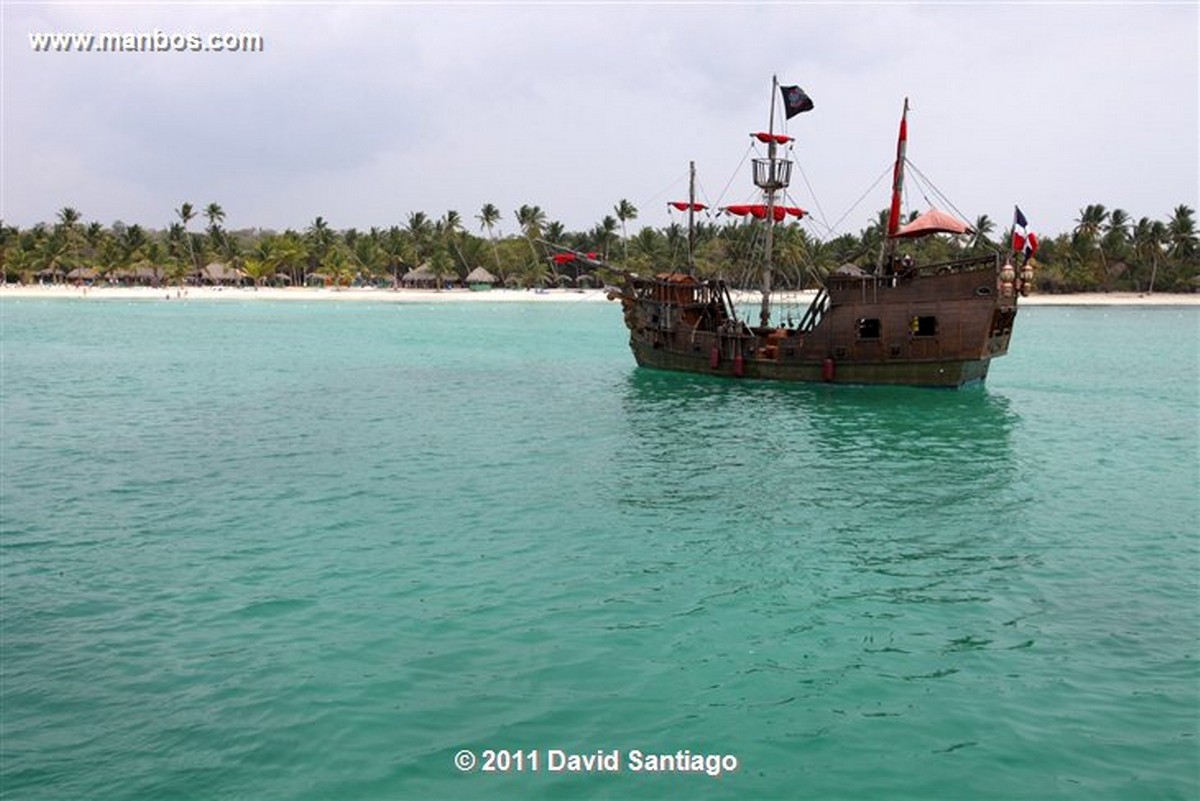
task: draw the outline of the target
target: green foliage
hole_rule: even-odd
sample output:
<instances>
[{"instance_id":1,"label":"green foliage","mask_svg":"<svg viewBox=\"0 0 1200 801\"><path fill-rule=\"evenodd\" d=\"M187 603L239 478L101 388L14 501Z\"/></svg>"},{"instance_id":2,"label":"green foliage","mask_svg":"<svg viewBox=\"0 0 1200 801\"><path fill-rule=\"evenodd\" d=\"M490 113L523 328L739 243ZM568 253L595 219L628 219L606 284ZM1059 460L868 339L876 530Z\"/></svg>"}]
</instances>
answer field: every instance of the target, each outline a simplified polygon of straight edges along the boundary
<instances>
[{"instance_id":1,"label":"green foliage","mask_svg":"<svg viewBox=\"0 0 1200 801\"><path fill-rule=\"evenodd\" d=\"M5 281L64 281L73 269L94 270L98 280L196 281L204 265L215 260L240 270L252 283L305 285L313 274L338 287L355 283L396 286L406 272L422 265L448 280L458 280L478 266L487 266L508 286L533 287L575 282L588 273L602 281L616 278L582 262L555 265L545 241L644 273L689 269L687 229L675 222L664 228L627 229L638 209L623 199L590 230L570 232L535 205L523 204L512 214L518 230L501 237L496 227L504 217L494 204L484 204L476 216L478 235L465 229L462 216L452 210L435 220L418 210L386 229L336 230L319 216L303 231L230 231L222 227L227 214L219 204L209 203L199 215L191 203L182 203L165 229L149 231L136 224L85 222L79 210L63 207L52 224L43 223L24 230L0 223L0 263ZM1120 291L1200 291L1200 254L1194 209L1179 204L1163 218L1134 217L1124 210L1093 203L1081 209L1072 231L1042 235L1035 276L1041 292ZM881 211L857 234L842 234L825 241L814 237L806 226L788 220L774 228L773 284L789 288L812 288L843 264L874 265L885 237L886 211ZM764 247L765 224L754 221L696 221L691 265L700 276L724 279L735 286L756 286ZM999 231L986 215L975 220L975 234L959 237L937 236L901 241L897 251L926 266L960 256L1004 250L1012 230ZM189 224L201 214L208 225L203 232L189 231Z\"/></svg>"}]
</instances>

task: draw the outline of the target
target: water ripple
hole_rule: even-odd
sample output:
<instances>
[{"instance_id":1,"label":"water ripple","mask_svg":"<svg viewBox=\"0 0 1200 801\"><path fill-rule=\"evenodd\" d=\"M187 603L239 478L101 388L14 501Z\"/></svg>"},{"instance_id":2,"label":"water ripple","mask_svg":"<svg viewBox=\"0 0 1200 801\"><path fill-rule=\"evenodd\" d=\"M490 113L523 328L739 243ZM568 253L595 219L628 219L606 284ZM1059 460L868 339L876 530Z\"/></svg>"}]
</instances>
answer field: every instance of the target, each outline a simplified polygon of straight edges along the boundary
<instances>
[{"instance_id":1,"label":"water ripple","mask_svg":"<svg viewBox=\"0 0 1200 801\"><path fill-rule=\"evenodd\" d=\"M1200 559L1195 390L1178 364L1195 364L1195 316L1026 309L1014 352L996 364L986 389L958 392L737 383L633 369L614 306L491 308L304 307L285 304L13 304L4 303L0 515L0 789L13 799L622 797L1015 798L1037 791L1059 798L1193 797L1200 793L1200 662L1197 658ZM491 747L734 752L743 768L718 782L619 777L459 775L450 762L457 749ZM566 361L559 351L564 331L578 332ZM1080 370L1101 352L1110 368Z\"/></svg>"}]
</instances>

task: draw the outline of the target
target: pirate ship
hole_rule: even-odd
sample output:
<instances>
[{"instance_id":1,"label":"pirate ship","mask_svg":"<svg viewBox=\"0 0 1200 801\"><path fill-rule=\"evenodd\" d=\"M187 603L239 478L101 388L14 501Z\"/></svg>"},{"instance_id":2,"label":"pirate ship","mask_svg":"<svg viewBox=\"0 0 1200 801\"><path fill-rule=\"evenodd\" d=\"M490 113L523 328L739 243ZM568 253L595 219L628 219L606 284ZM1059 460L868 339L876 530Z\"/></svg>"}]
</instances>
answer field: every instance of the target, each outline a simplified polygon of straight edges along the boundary
<instances>
[{"instance_id":1,"label":"pirate ship","mask_svg":"<svg viewBox=\"0 0 1200 801\"><path fill-rule=\"evenodd\" d=\"M1007 353L1017 311L1017 296L1031 287L1032 273L1028 259L1020 276L1003 253L965 257L933 264L918 264L896 254L899 241L938 233L965 234L972 230L952 215L934 208L901 226L901 205L906 159L908 101L904 105L899 131L886 236L877 261L866 266L844 266L828 276L798 321L772 323L772 231L788 215L801 218L805 211L781 202L791 179L792 162L778 153L791 138L774 132L776 83L773 78L769 130L751 135L767 146L766 157L752 160L754 183L762 191L763 203L725 208L761 219L766 228L758 322L745 319L725 281L696 277L694 270L661 272L651 277L621 270L622 285L611 290L609 298L621 301L634 357L641 367L737 378L811 382L957 387L985 379L991 360ZM781 87L787 117L812 108L812 101L797 87ZM689 227L696 209L693 179L689 200L676 206L689 212Z\"/></svg>"}]
</instances>

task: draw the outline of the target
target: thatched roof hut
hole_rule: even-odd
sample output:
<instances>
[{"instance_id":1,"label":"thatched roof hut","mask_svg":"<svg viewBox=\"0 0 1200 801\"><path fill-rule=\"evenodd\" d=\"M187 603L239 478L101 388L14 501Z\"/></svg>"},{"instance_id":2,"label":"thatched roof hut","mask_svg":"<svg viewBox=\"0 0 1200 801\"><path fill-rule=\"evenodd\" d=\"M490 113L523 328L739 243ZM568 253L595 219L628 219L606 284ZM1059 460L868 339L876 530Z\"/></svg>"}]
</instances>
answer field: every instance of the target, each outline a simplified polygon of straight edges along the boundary
<instances>
[{"instance_id":1,"label":"thatched roof hut","mask_svg":"<svg viewBox=\"0 0 1200 801\"><path fill-rule=\"evenodd\" d=\"M439 280L427 263L407 272L401 279L403 286L410 288L414 287L435 288L439 285ZM452 273L441 278L441 283L446 284L457 280L457 276Z\"/></svg>"},{"instance_id":2,"label":"thatched roof hut","mask_svg":"<svg viewBox=\"0 0 1200 801\"><path fill-rule=\"evenodd\" d=\"M497 283L499 279L487 270L481 266L478 266L468 274L465 281L472 288L481 287L488 287L489 288Z\"/></svg>"},{"instance_id":3,"label":"thatched roof hut","mask_svg":"<svg viewBox=\"0 0 1200 801\"><path fill-rule=\"evenodd\" d=\"M98 271L93 268L80 266L73 269L65 275L68 281L90 281L96 279L99 275Z\"/></svg>"},{"instance_id":4,"label":"thatched roof hut","mask_svg":"<svg viewBox=\"0 0 1200 801\"><path fill-rule=\"evenodd\" d=\"M142 262L137 265L120 268L109 272L107 276L110 283L131 283L141 285L157 286L163 280L163 271L159 267L151 265L147 262Z\"/></svg>"},{"instance_id":5,"label":"thatched roof hut","mask_svg":"<svg viewBox=\"0 0 1200 801\"><path fill-rule=\"evenodd\" d=\"M203 282L215 284L241 284L245 279L245 273L241 270L220 262L211 262L200 271L200 277Z\"/></svg>"}]
</instances>

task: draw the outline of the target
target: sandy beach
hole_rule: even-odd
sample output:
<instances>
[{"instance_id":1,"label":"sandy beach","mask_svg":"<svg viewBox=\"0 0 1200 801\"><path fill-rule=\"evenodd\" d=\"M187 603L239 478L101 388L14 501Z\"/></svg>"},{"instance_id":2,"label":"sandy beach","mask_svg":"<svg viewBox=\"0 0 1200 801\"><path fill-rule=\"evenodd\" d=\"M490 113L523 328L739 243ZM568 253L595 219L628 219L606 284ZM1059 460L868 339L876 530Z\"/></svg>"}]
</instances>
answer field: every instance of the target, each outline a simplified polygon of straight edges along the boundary
<instances>
[{"instance_id":1,"label":"sandy beach","mask_svg":"<svg viewBox=\"0 0 1200 801\"><path fill-rule=\"evenodd\" d=\"M304 288L187 287L183 288L117 287L79 287L63 285L34 285L2 284L0 288L0 298L113 300L294 301L319 302L448 303L465 302L594 303L607 301L605 289L495 290L475 291L464 289L447 290L355 288L340 289ZM1021 306L1107 306L1130 305L1155 306L1200 306L1200 294L1145 293L1080 293L1076 294L1035 295L1020 299ZM777 293L778 302L801 304L811 300L813 292ZM735 301L756 302L759 296L754 292L735 292Z\"/></svg>"}]
</instances>

